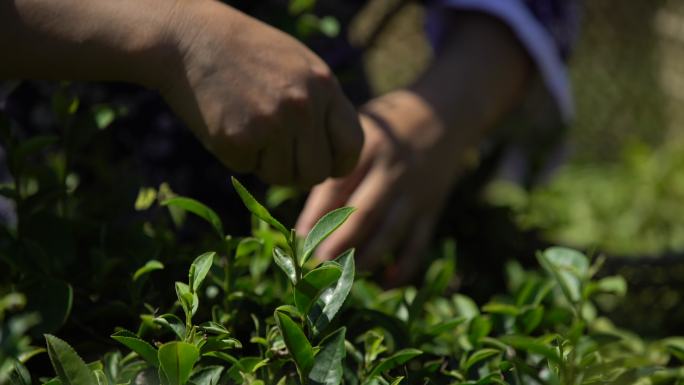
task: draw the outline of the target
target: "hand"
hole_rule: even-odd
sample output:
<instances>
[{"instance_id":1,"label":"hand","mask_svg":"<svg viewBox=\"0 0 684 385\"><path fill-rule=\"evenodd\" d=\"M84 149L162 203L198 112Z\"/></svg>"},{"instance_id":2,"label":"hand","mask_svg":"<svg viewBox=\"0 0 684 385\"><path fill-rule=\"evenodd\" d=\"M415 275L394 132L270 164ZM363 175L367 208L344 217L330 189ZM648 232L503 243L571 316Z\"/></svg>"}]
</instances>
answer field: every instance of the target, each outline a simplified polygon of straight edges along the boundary
<instances>
[{"instance_id":1,"label":"hand","mask_svg":"<svg viewBox=\"0 0 684 385\"><path fill-rule=\"evenodd\" d=\"M522 99L532 67L529 58L511 31L499 20L482 14L456 12L445 14L451 27L445 32L439 54L411 89L394 92L372 101L365 109L362 123L366 138L359 165L348 177L330 180L314 188L298 221L297 231L306 233L322 215L333 208L346 205L358 208L351 218L318 249L318 258L329 259L349 247L358 247L360 267L370 269L377 267L388 253L394 253L398 259L386 278L388 285L405 284L420 268L420 254L430 239L433 228L453 184L476 155L477 150L490 129Z\"/></svg>"},{"instance_id":2,"label":"hand","mask_svg":"<svg viewBox=\"0 0 684 385\"><path fill-rule=\"evenodd\" d=\"M180 60L161 90L166 100L192 129L208 149L228 167L239 172L254 172L266 182L278 184L296 184L307 188L331 176L341 176L353 170L362 147L363 137L355 110L345 97L330 70L323 61L293 38L218 2L204 0L192 2L178 2L180 8L174 13Z\"/></svg>"},{"instance_id":3,"label":"hand","mask_svg":"<svg viewBox=\"0 0 684 385\"><path fill-rule=\"evenodd\" d=\"M341 91L329 68L314 54L292 38L217 1L211 0L176 1L172 0L93 0L85 1L15 0L0 2L0 51L14 53L0 61L0 79L116 80L137 83L159 90L171 106L203 142L226 166L237 171L255 172L267 182L310 186L329 176L342 176L354 167L362 146L363 137L356 113Z\"/></svg>"},{"instance_id":4,"label":"hand","mask_svg":"<svg viewBox=\"0 0 684 385\"><path fill-rule=\"evenodd\" d=\"M447 131L429 106L417 95L409 91L398 91L375 100L365 107L361 119L366 139L359 164L348 177L336 179L329 179L314 188L297 223L297 231L304 235L321 216L331 209L344 205L356 207L356 211L343 226L318 248L317 257L330 260L349 247L357 247L359 264L362 269L374 269L380 265L387 253L396 253L397 262L388 279L390 284L404 283L421 264L420 254L429 242L433 229L453 183L463 170L470 150L457 130Z\"/></svg>"}]
</instances>

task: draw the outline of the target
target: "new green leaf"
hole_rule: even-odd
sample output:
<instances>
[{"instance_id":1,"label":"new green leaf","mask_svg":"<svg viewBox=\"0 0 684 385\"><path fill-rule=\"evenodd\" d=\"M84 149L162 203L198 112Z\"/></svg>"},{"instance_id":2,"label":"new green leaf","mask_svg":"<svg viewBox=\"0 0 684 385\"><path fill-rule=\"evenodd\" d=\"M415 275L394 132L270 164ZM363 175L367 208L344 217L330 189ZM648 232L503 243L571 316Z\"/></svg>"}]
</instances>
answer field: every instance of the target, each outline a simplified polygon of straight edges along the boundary
<instances>
[{"instance_id":1,"label":"new green leaf","mask_svg":"<svg viewBox=\"0 0 684 385\"><path fill-rule=\"evenodd\" d=\"M216 252L209 252L201 255L195 259L190 268L189 275L190 288L193 293L197 291L211 268Z\"/></svg>"},{"instance_id":2,"label":"new green leaf","mask_svg":"<svg viewBox=\"0 0 684 385\"><path fill-rule=\"evenodd\" d=\"M316 247L332 233L344 223L354 210L354 208L347 207L343 207L334 210L328 213L318 220L307 236L304 243L303 252L300 263L302 265L311 257Z\"/></svg>"},{"instance_id":3,"label":"new green leaf","mask_svg":"<svg viewBox=\"0 0 684 385\"><path fill-rule=\"evenodd\" d=\"M148 274L153 271L158 270L164 269L164 265L160 262L156 260L150 260L142 267L137 270L136 271L133 276L133 281L136 281L141 277Z\"/></svg>"},{"instance_id":4,"label":"new green leaf","mask_svg":"<svg viewBox=\"0 0 684 385\"><path fill-rule=\"evenodd\" d=\"M166 200L161 203L162 205L176 207L186 210L204 219L211 224L214 229L222 240L224 237L223 225L218 215L212 209L201 203L193 199L185 197L174 197Z\"/></svg>"},{"instance_id":5,"label":"new green leaf","mask_svg":"<svg viewBox=\"0 0 684 385\"><path fill-rule=\"evenodd\" d=\"M191 344L183 342L171 342L163 345L159 348L158 354L158 358L161 370L168 381L168 385L183 385L187 383L194 365L199 360L199 351L197 347Z\"/></svg>"},{"instance_id":6,"label":"new green leaf","mask_svg":"<svg viewBox=\"0 0 684 385\"><path fill-rule=\"evenodd\" d=\"M236 178L232 177L232 183L236 191L244 204L250 212L260 219L274 227L286 237L288 240L290 236L290 231L270 214L270 212L254 198Z\"/></svg>"}]
</instances>

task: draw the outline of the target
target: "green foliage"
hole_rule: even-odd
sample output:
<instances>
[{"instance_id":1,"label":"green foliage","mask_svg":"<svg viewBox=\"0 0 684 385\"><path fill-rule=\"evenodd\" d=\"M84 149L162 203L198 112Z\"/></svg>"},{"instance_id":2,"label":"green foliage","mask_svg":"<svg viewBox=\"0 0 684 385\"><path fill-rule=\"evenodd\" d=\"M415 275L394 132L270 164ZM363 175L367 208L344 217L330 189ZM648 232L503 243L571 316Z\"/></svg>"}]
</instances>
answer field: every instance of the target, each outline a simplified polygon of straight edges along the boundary
<instances>
[{"instance_id":1,"label":"green foliage","mask_svg":"<svg viewBox=\"0 0 684 385\"><path fill-rule=\"evenodd\" d=\"M653 256L684 250L684 225L681 219L684 215L684 152L681 143L674 142L661 148L651 149L641 145L628 146L620 160L612 163L600 164L570 164L558 171L549 183L541 185L528 192L517 186L501 181L493 183L488 190L488 200L493 203L510 207L521 227L540 231L549 241L584 249L597 248L611 255L640 257Z\"/></svg>"},{"instance_id":2,"label":"green foliage","mask_svg":"<svg viewBox=\"0 0 684 385\"><path fill-rule=\"evenodd\" d=\"M356 277L353 248L331 261L316 261L315 248L353 213L351 208L341 208L323 217L309 234L298 234L279 221L236 180L232 182L240 199L254 216L249 237L228 237L223 221L215 211L201 202L174 194L168 186L145 187L124 206L147 215L143 222L128 229L98 222L83 209L88 201L103 207L100 194L86 195L70 175L68 162L49 163L41 154L60 154L62 143L46 138L25 143L15 136L8 147L14 180L0 191L17 206L18 225L0 228L0 264L5 275L0 283L0 384L59 384L268 385L507 384L579 385L602 384L680 384L684 379L684 337L673 336L659 341L648 341L618 328L601 315L595 303L598 297L616 300L628 293L625 280L618 276L594 278L600 264L573 250L553 247L538 253L541 269L528 271L515 263L507 265L509 291L480 306L464 293L453 293L452 281L458 273L453 243L428 267L422 286L384 290L368 279ZM94 339L75 322L88 319L93 325L118 312L128 313L126 329L95 330L118 344L118 352L109 345L94 345ZM207 222L199 227L200 236L183 245L174 235L188 227L185 218L188 212ZM33 356L48 351L55 378L44 378L45 373L33 373ZM65 120L72 120L79 104L68 98L55 102ZM29 332L48 332L45 348L32 346ZM85 352L91 360L94 346L102 353L97 361L87 365L76 352ZM101 112L99 132L106 131L108 112ZM46 158L50 159L72 158L73 154ZM103 306L89 302L104 297ZM51 334L66 337L73 347Z\"/></svg>"}]
</instances>

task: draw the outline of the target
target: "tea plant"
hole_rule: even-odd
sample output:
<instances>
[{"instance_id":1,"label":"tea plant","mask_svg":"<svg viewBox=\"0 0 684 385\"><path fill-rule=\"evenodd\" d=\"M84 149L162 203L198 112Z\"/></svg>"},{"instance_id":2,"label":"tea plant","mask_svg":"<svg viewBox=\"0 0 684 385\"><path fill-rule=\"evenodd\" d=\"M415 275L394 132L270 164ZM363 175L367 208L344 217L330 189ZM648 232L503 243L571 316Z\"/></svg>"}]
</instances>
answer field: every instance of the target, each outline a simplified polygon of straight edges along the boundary
<instances>
[{"instance_id":1,"label":"tea plant","mask_svg":"<svg viewBox=\"0 0 684 385\"><path fill-rule=\"evenodd\" d=\"M480 307L462 293L449 294L449 285L455 272L455 255L452 243L445 243L443 257L432 264L426 273L424 286L417 290L411 287L384 291L368 280L355 280L354 250L347 251L333 261L313 263L316 246L340 226L354 211L348 207L335 210L323 217L303 240L272 216L238 181L232 180L237 193L256 219L252 237L234 239L224 234L221 220L211 209L192 199L180 197L160 200L171 210L191 212L207 220L220 240L217 250L202 254L191 264L186 281L175 283L176 302L163 312L147 305L137 332L119 330L111 336L131 353L109 352L99 361L87 365L67 343L54 336L46 335L46 346L57 377L41 381L45 384L167 384L171 385L278 384L359 384L363 385L398 384L681 384L684 380L684 338L674 337L649 343L599 317L596 304L626 295L626 283L618 276L594 279L602 260L593 261L575 250L553 247L536 256L545 273L524 270L514 262L507 265L509 292ZM31 384L33 380L20 361L13 360L12 384ZM149 261L132 276L137 281L165 267L159 262Z\"/></svg>"}]
</instances>

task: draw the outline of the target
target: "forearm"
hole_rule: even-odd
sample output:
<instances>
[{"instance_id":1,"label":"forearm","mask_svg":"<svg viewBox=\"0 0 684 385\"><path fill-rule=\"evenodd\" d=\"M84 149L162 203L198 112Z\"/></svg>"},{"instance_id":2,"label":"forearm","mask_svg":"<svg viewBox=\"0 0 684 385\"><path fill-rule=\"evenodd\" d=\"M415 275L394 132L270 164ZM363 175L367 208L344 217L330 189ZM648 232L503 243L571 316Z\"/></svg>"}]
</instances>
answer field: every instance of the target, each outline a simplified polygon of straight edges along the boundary
<instances>
[{"instance_id":1,"label":"forearm","mask_svg":"<svg viewBox=\"0 0 684 385\"><path fill-rule=\"evenodd\" d=\"M439 53L433 62L416 84L412 88L430 107L446 131L446 136L452 136L463 145L477 146L495 124L520 102L528 85L533 66L526 52L506 25L494 18L482 14L470 13L454 13L450 22L451 27L446 34Z\"/></svg>"},{"instance_id":2,"label":"forearm","mask_svg":"<svg viewBox=\"0 0 684 385\"><path fill-rule=\"evenodd\" d=\"M170 43L168 33L168 22L175 6L175 0L8 0L0 2L0 50L6 54L0 62L0 79L24 78L39 79L88 80L111 80L135 82L153 86L163 68L153 68L155 64L161 64L159 59L170 51L164 46Z\"/></svg>"}]
</instances>

